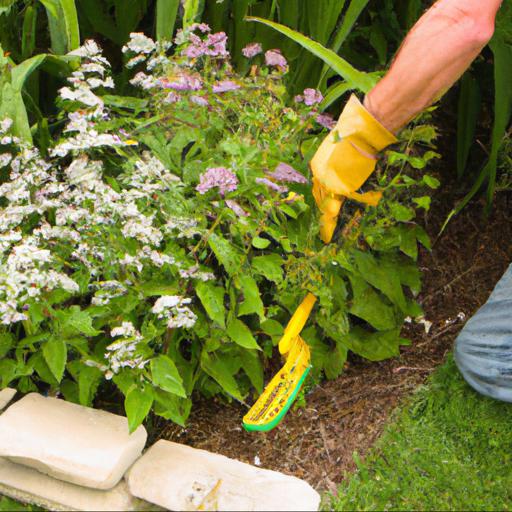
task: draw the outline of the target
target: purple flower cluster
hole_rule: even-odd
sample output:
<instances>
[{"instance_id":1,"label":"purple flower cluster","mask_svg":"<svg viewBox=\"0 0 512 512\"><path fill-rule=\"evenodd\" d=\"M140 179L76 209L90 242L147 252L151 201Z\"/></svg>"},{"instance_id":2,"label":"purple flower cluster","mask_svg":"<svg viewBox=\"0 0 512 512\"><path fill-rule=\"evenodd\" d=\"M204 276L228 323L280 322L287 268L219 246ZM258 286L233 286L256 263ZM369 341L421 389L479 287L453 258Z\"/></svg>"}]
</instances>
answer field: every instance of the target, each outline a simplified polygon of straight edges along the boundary
<instances>
[{"instance_id":1,"label":"purple flower cluster","mask_svg":"<svg viewBox=\"0 0 512 512\"><path fill-rule=\"evenodd\" d=\"M229 80L223 80L225 81L220 81L213 85L211 90L215 93L222 93L235 90L240 89L241 86L233 81Z\"/></svg>"},{"instance_id":2,"label":"purple flower cluster","mask_svg":"<svg viewBox=\"0 0 512 512\"><path fill-rule=\"evenodd\" d=\"M288 64L286 59L278 49L274 49L272 50L268 50L265 54L265 61L266 65L271 66L276 66L282 68L286 68Z\"/></svg>"},{"instance_id":3,"label":"purple flower cluster","mask_svg":"<svg viewBox=\"0 0 512 512\"><path fill-rule=\"evenodd\" d=\"M247 58L252 58L259 54L263 51L261 44L254 42L256 43L251 43L242 49L242 54Z\"/></svg>"},{"instance_id":4,"label":"purple flower cluster","mask_svg":"<svg viewBox=\"0 0 512 512\"><path fill-rule=\"evenodd\" d=\"M210 34L204 39L193 33L189 35L189 40L190 44L182 51L183 55L190 58L198 58L203 56L218 57L225 57L229 55L226 47L227 43L227 35L223 32L217 32L219 33Z\"/></svg>"},{"instance_id":5,"label":"purple flower cluster","mask_svg":"<svg viewBox=\"0 0 512 512\"><path fill-rule=\"evenodd\" d=\"M326 114L318 114L315 119L317 123L318 123L322 126L330 130L331 130L336 126L336 122L330 115Z\"/></svg>"},{"instance_id":6,"label":"purple flower cluster","mask_svg":"<svg viewBox=\"0 0 512 512\"><path fill-rule=\"evenodd\" d=\"M237 201L227 199L226 202L225 200L227 206L239 217L246 217L250 215L236 202Z\"/></svg>"},{"instance_id":7,"label":"purple flower cluster","mask_svg":"<svg viewBox=\"0 0 512 512\"><path fill-rule=\"evenodd\" d=\"M190 101L200 106L207 106L210 104L205 96L191 95L190 97Z\"/></svg>"},{"instance_id":8,"label":"purple flower cluster","mask_svg":"<svg viewBox=\"0 0 512 512\"><path fill-rule=\"evenodd\" d=\"M268 174L269 177L279 182L298 183L307 183L307 179L299 172L289 165L282 162L278 164L273 172Z\"/></svg>"},{"instance_id":9,"label":"purple flower cluster","mask_svg":"<svg viewBox=\"0 0 512 512\"><path fill-rule=\"evenodd\" d=\"M164 99L164 102L170 104L175 103L181 100L181 96L173 91L170 91Z\"/></svg>"},{"instance_id":10,"label":"purple flower cluster","mask_svg":"<svg viewBox=\"0 0 512 512\"><path fill-rule=\"evenodd\" d=\"M288 188L285 186L281 186L267 178L256 178L255 181L256 183L264 185L270 189L271 189L280 193L284 193L288 191Z\"/></svg>"},{"instance_id":11,"label":"purple flower cluster","mask_svg":"<svg viewBox=\"0 0 512 512\"><path fill-rule=\"evenodd\" d=\"M238 185L238 180L235 174L229 169L222 167L216 168L208 168L200 177L200 182L196 189L200 194L204 194L213 188L218 187L220 195L224 196L226 192L230 192L236 190Z\"/></svg>"},{"instance_id":12,"label":"purple flower cluster","mask_svg":"<svg viewBox=\"0 0 512 512\"><path fill-rule=\"evenodd\" d=\"M203 33L207 33L212 31L208 24L204 23L194 23L187 28L192 32L196 30L198 30Z\"/></svg>"},{"instance_id":13,"label":"purple flower cluster","mask_svg":"<svg viewBox=\"0 0 512 512\"><path fill-rule=\"evenodd\" d=\"M202 88L203 84L202 80L198 77L186 74L182 74L172 81L165 79L160 80L162 87L181 91L194 90L199 90Z\"/></svg>"},{"instance_id":14,"label":"purple flower cluster","mask_svg":"<svg viewBox=\"0 0 512 512\"><path fill-rule=\"evenodd\" d=\"M298 95L293 99L298 103L304 102L308 106L312 106L319 103L323 100L323 96L320 91L312 88L308 88L304 90L303 95Z\"/></svg>"}]
</instances>

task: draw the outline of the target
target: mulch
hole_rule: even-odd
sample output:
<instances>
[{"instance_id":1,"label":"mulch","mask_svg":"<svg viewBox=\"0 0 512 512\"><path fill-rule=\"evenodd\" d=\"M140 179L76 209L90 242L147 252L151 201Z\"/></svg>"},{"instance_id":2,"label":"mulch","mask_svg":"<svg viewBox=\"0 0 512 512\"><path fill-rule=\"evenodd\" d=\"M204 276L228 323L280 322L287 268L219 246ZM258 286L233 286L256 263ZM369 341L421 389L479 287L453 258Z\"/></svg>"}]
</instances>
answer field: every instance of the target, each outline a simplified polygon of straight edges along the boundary
<instances>
[{"instance_id":1,"label":"mulch","mask_svg":"<svg viewBox=\"0 0 512 512\"><path fill-rule=\"evenodd\" d=\"M380 435L391 413L445 358L464 323L485 301L512 259L512 193L499 193L493 212L486 221L483 215L483 203L474 202L451 221L443 235L435 239L443 222L460 193L454 193L454 186L444 184L440 192L434 196L431 212L425 220L427 229L435 241L432 252L422 251L420 259L424 285L419 301L424 309L426 319L433 323L428 334L421 324L406 324L403 335L412 340L412 344L403 348L400 357L378 363L369 362L355 356L350 357L343 375L336 380L323 382L307 395L305 407L290 411L280 426L270 433L246 433L240 425L246 409L239 404L227 404L220 401L199 401L195 404L186 429L162 420L154 425L156 437L171 440L218 453L266 468L280 471L306 480L319 491L336 491L336 484L342 480L346 472L355 469L353 453L358 452L362 457Z\"/></svg>"}]
</instances>

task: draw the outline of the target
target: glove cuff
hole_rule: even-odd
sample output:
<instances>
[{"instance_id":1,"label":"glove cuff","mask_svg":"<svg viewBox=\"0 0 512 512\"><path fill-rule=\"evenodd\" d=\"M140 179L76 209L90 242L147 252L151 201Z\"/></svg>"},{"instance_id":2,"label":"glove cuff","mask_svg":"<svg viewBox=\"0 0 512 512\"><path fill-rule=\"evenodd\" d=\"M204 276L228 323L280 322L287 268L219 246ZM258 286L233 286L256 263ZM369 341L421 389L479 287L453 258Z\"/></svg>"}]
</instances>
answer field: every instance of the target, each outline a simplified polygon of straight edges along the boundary
<instances>
[{"instance_id":1,"label":"glove cuff","mask_svg":"<svg viewBox=\"0 0 512 512\"><path fill-rule=\"evenodd\" d=\"M386 147L398 141L394 134L388 130L368 111L353 93L348 101L333 131L337 133L340 138L350 137L355 144L375 156Z\"/></svg>"}]
</instances>

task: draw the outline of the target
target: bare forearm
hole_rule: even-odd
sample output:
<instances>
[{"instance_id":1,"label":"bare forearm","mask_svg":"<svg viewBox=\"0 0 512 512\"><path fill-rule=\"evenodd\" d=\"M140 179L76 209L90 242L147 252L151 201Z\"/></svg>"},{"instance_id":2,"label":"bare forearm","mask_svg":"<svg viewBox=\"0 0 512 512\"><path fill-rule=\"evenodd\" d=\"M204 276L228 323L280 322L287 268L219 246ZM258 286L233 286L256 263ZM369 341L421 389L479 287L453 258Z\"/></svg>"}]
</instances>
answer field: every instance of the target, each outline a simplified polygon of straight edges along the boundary
<instances>
[{"instance_id":1,"label":"bare forearm","mask_svg":"<svg viewBox=\"0 0 512 512\"><path fill-rule=\"evenodd\" d=\"M448 90L465 71L487 43L493 33L495 16L501 4L501 0L439 0L418 22L409 33L388 73L365 98L365 106L386 128L395 133L414 117Z\"/></svg>"}]
</instances>

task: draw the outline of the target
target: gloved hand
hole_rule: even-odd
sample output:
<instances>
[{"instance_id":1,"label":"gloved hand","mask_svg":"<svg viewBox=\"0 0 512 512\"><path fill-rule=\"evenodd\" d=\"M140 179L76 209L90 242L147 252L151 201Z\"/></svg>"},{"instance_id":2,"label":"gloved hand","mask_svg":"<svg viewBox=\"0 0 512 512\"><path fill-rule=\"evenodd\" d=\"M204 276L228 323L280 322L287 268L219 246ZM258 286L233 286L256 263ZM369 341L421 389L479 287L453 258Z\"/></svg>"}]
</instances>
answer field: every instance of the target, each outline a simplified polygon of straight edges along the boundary
<instances>
[{"instance_id":1,"label":"gloved hand","mask_svg":"<svg viewBox=\"0 0 512 512\"><path fill-rule=\"evenodd\" d=\"M364 108L355 95L351 95L335 127L322 143L311 161L311 167L313 174L313 194L321 213L321 224L320 235L325 244L331 240L336 226L338 216L345 197L354 199L360 202L372 205L378 204L381 194L377 192L371 192L360 194L356 192L364 183L375 169L378 153L384 148L397 141L396 137L383 126Z\"/></svg>"}]
</instances>

